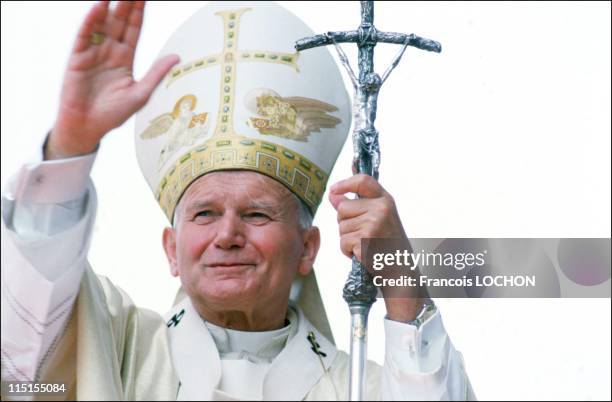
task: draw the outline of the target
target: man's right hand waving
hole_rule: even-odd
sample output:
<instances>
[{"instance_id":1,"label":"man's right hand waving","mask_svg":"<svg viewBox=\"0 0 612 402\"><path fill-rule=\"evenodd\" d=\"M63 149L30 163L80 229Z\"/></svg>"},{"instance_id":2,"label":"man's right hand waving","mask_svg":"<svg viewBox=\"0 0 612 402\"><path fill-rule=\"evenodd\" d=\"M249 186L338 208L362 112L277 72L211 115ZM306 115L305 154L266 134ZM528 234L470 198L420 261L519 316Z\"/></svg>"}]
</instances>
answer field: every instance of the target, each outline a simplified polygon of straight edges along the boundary
<instances>
[{"instance_id":1,"label":"man's right hand waving","mask_svg":"<svg viewBox=\"0 0 612 402\"><path fill-rule=\"evenodd\" d=\"M81 26L69 59L63 82L58 115L45 147L45 159L57 159L86 154L94 151L104 135L113 129L120 126L145 105L153 91L172 67L180 61L177 55L167 55L156 61L142 80L134 81L133 68L135 52L143 22L144 2L120 1L113 10L109 10L109 2L105 1L94 4Z\"/></svg>"}]
</instances>

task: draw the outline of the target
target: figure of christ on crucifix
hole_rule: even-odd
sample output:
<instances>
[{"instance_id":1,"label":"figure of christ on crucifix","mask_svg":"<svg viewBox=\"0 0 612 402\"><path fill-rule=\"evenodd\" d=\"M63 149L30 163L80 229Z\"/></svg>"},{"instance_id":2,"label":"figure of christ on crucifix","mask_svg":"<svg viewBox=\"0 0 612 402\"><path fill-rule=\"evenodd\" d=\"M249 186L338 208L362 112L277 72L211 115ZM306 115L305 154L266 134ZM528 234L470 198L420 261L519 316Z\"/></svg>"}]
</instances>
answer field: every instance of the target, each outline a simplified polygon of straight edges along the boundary
<instances>
[{"instance_id":1,"label":"figure of christ on crucifix","mask_svg":"<svg viewBox=\"0 0 612 402\"><path fill-rule=\"evenodd\" d=\"M377 131L374 126L376 116L378 95L381 87L393 70L399 63L409 43L408 38L382 77L376 72L366 73L363 82L359 81L350 65L347 56L330 33L324 34L333 44L343 65L348 73L354 88L353 108L354 126L352 135L353 143L353 174L365 171L370 172L377 180L380 162L380 150ZM363 166L360 170L360 164L366 164L369 166ZM371 157L362 157L367 154ZM371 160L371 166L367 162Z\"/></svg>"}]
</instances>

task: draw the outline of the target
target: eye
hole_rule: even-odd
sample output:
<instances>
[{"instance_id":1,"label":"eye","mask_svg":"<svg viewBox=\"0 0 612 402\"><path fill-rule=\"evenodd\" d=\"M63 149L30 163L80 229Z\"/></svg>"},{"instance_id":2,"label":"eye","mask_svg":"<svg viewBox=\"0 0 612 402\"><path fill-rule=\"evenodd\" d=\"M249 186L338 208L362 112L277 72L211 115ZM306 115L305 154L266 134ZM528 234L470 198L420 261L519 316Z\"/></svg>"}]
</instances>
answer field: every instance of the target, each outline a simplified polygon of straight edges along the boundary
<instances>
[{"instance_id":1,"label":"eye","mask_svg":"<svg viewBox=\"0 0 612 402\"><path fill-rule=\"evenodd\" d=\"M264 223L270 220L272 218L266 214L262 212L251 212L244 215L244 219L248 222L255 223Z\"/></svg>"},{"instance_id":2,"label":"eye","mask_svg":"<svg viewBox=\"0 0 612 402\"><path fill-rule=\"evenodd\" d=\"M196 223L203 223L210 222L214 216L214 212L211 210L204 210L197 212L194 216L193 221Z\"/></svg>"}]
</instances>

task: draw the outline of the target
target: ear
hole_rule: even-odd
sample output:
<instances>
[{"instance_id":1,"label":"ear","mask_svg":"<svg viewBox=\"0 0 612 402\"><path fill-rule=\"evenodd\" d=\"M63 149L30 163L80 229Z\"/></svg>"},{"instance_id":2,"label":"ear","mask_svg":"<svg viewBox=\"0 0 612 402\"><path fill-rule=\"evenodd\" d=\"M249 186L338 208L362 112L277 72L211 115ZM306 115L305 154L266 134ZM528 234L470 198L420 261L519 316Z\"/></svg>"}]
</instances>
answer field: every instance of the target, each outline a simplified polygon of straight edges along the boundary
<instances>
[{"instance_id":1,"label":"ear","mask_svg":"<svg viewBox=\"0 0 612 402\"><path fill-rule=\"evenodd\" d=\"M303 251L298 268L298 274L302 276L307 276L312 270L320 245L320 233L318 227L311 227L304 230L303 237Z\"/></svg>"},{"instance_id":2,"label":"ear","mask_svg":"<svg viewBox=\"0 0 612 402\"><path fill-rule=\"evenodd\" d=\"M177 277L179 274L178 264L176 256L176 234L174 228L168 227L164 229L162 239L164 249L169 263L171 275Z\"/></svg>"}]
</instances>

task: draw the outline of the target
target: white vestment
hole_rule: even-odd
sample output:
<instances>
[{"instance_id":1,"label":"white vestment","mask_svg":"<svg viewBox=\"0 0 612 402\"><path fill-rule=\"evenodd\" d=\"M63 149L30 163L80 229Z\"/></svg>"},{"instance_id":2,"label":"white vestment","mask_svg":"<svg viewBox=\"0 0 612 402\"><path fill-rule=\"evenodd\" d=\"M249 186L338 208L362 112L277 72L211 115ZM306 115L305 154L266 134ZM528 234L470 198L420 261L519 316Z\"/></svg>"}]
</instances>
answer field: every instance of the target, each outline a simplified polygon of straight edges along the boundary
<instances>
[{"instance_id":1,"label":"white vestment","mask_svg":"<svg viewBox=\"0 0 612 402\"><path fill-rule=\"evenodd\" d=\"M270 333L241 333L213 326L198 315L187 296L178 300L165 319L153 312L135 306L127 295L105 278L96 276L86 260L96 209L95 191L88 177L95 155L25 165L12 180L2 199L2 381L61 381L68 385L67 399L132 400L204 399L221 400L255 399L272 400L344 400L348 398L348 354L337 349L329 337L329 329L296 303L290 303L287 327ZM444 329L440 315L438 311L420 327L385 319L385 361L382 367L373 362L367 364L367 389L369 399L400 400L475 399L461 357L454 348ZM309 332L314 333L318 348L314 348L308 337Z\"/></svg>"}]
</instances>

